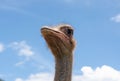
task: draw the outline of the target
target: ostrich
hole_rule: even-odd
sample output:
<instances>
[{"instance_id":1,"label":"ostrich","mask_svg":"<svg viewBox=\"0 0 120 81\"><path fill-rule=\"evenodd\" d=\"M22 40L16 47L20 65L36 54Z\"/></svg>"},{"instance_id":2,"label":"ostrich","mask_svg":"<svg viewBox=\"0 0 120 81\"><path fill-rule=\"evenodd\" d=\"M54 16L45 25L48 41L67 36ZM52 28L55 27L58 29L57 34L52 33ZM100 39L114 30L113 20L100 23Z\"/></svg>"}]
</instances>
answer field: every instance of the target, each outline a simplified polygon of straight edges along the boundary
<instances>
[{"instance_id":1,"label":"ostrich","mask_svg":"<svg viewBox=\"0 0 120 81\"><path fill-rule=\"evenodd\" d=\"M41 27L41 32L44 38L47 43L48 46L53 54L55 58L55 64L56 62L55 69L55 74L54 81L71 81L72 71L72 67L73 55L73 51L75 47L75 40L73 38L73 31L72 26L71 26L67 24L61 24L63 25L59 25L51 27L45 26L42 28Z\"/></svg>"}]
</instances>

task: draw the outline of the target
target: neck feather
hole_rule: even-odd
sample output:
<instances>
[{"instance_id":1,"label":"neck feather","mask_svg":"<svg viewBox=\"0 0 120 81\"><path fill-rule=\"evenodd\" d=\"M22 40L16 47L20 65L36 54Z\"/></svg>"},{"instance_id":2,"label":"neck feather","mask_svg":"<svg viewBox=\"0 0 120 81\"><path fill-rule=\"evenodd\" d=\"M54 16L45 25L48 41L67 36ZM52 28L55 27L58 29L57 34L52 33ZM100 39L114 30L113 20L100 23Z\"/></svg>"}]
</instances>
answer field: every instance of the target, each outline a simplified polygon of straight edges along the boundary
<instances>
[{"instance_id":1,"label":"neck feather","mask_svg":"<svg viewBox=\"0 0 120 81\"><path fill-rule=\"evenodd\" d=\"M54 81L71 81L72 69L72 63L73 57L72 53L70 54L66 54L60 58L56 57L55 59L56 61L56 65L55 70L56 68L55 75Z\"/></svg>"}]
</instances>

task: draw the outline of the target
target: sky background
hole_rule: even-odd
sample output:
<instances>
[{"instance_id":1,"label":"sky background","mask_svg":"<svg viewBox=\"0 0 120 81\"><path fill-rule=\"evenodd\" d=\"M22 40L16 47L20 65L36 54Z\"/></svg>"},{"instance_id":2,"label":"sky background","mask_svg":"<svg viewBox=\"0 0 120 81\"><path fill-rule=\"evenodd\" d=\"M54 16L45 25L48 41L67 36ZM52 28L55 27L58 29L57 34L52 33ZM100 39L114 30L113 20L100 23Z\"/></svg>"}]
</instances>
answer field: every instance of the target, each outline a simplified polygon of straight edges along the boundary
<instances>
[{"instance_id":1,"label":"sky background","mask_svg":"<svg viewBox=\"0 0 120 81\"><path fill-rule=\"evenodd\" d=\"M45 25L49 26L53 26L58 24L65 23L72 25L74 29L74 37L77 42L76 48L74 52L73 76L73 81L120 81L120 0L0 0L0 77L6 81L53 81L54 73L54 59L42 36L40 32L40 28Z\"/></svg>"}]
</instances>

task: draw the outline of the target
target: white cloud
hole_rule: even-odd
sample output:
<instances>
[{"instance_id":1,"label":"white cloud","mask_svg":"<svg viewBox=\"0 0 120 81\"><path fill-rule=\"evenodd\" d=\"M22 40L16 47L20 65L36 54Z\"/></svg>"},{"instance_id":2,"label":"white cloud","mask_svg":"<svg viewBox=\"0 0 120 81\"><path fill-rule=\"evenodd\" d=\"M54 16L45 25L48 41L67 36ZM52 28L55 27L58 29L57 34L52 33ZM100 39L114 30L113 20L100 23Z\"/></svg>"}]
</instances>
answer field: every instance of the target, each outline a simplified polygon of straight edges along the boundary
<instances>
[{"instance_id":1,"label":"white cloud","mask_svg":"<svg viewBox=\"0 0 120 81\"><path fill-rule=\"evenodd\" d=\"M27 78L29 79L24 80L20 78L18 78L14 81L53 81L53 74L47 73L39 73L37 74L32 74Z\"/></svg>"},{"instance_id":2,"label":"white cloud","mask_svg":"<svg viewBox=\"0 0 120 81\"><path fill-rule=\"evenodd\" d=\"M74 1L75 0L63 0L67 3L70 3Z\"/></svg>"},{"instance_id":3,"label":"white cloud","mask_svg":"<svg viewBox=\"0 0 120 81\"><path fill-rule=\"evenodd\" d=\"M120 23L120 14L117 15L111 18L111 20L115 22Z\"/></svg>"},{"instance_id":4,"label":"white cloud","mask_svg":"<svg viewBox=\"0 0 120 81\"><path fill-rule=\"evenodd\" d=\"M16 62L15 66L20 66L24 64L25 62L26 61L21 61L17 63Z\"/></svg>"},{"instance_id":5,"label":"white cloud","mask_svg":"<svg viewBox=\"0 0 120 81\"><path fill-rule=\"evenodd\" d=\"M120 81L120 71L116 70L109 66L103 65L105 66L99 67L98 66L95 70L90 67L86 66L81 69L81 70L83 74L81 75L73 75L73 80L71 81ZM36 74L32 74L26 79L25 80L21 78L18 78L14 81L53 81L54 75L50 73L40 73Z\"/></svg>"},{"instance_id":6,"label":"white cloud","mask_svg":"<svg viewBox=\"0 0 120 81\"><path fill-rule=\"evenodd\" d=\"M0 74L0 77L3 77L3 74Z\"/></svg>"},{"instance_id":7,"label":"white cloud","mask_svg":"<svg viewBox=\"0 0 120 81\"><path fill-rule=\"evenodd\" d=\"M24 81L20 78L18 78L14 81Z\"/></svg>"},{"instance_id":8,"label":"white cloud","mask_svg":"<svg viewBox=\"0 0 120 81\"><path fill-rule=\"evenodd\" d=\"M19 56L19 58L23 58L22 59L15 63L14 66L18 67L23 66L24 66L27 62L32 61L31 64L33 63L35 67L39 68L40 69L44 69L51 70L52 67L50 63L49 64L47 60L46 62L46 57L43 57L43 55L33 50L31 46L29 45L28 44L26 41L18 41L20 42L17 41L15 42L11 42L8 46L8 48L12 48L13 50L13 51L17 52L17 56ZM41 52L42 54L42 51Z\"/></svg>"},{"instance_id":9,"label":"white cloud","mask_svg":"<svg viewBox=\"0 0 120 81\"><path fill-rule=\"evenodd\" d=\"M65 3L70 4L78 4L83 6L84 5L89 7L92 3L94 1L90 0L63 0Z\"/></svg>"},{"instance_id":10,"label":"white cloud","mask_svg":"<svg viewBox=\"0 0 120 81\"><path fill-rule=\"evenodd\" d=\"M120 74L120 71L118 71L109 66L103 65L105 66L100 67L102 68L98 67L94 70L90 67L84 67L80 70L84 73L82 74L84 75L80 76L82 78L78 78L82 81L120 81L120 76L119 78Z\"/></svg>"},{"instance_id":11,"label":"white cloud","mask_svg":"<svg viewBox=\"0 0 120 81\"><path fill-rule=\"evenodd\" d=\"M34 53L31 49L33 48L27 44L26 41L22 41L20 42L14 42L9 45L10 47L17 51L18 51L18 55L21 56L30 57L34 55Z\"/></svg>"},{"instance_id":12,"label":"white cloud","mask_svg":"<svg viewBox=\"0 0 120 81\"><path fill-rule=\"evenodd\" d=\"M38 17L38 15L32 12L26 11L25 8L27 6L29 6L35 2L37 2L37 0L0 0L0 10L4 10L16 12L20 14L22 14L33 17Z\"/></svg>"},{"instance_id":13,"label":"white cloud","mask_svg":"<svg viewBox=\"0 0 120 81\"><path fill-rule=\"evenodd\" d=\"M1 42L0 45L0 53L4 51L4 46Z\"/></svg>"},{"instance_id":14,"label":"white cloud","mask_svg":"<svg viewBox=\"0 0 120 81\"><path fill-rule=\"evenodd\" d=\"M33 52L32 47L27 44L26 41L22 41L18 42L12 42L9 46L9 47L18 52L18 56L20 56L21 58L21 56L25 57L25 59L15 64L15 66L20 66L24 64L25 64L25 62L29 61L32 56L33 58L34 54L34 50Z\"/></svg>"}]
</instances>

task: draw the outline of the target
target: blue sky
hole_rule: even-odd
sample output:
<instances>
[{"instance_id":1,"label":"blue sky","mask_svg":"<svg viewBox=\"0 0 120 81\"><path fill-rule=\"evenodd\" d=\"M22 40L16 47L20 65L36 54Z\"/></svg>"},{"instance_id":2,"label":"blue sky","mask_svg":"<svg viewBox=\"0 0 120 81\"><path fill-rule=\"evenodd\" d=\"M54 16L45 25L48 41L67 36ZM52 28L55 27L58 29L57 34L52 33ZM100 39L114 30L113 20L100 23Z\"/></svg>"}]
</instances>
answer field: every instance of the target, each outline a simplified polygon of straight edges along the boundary
<instances>
[{"instance_id":1,"label":"blue sky","mask_svg":"<svg viewBox=\"0 0 120 81\"><path fill-rule=\"evenodd\" d=\"M119 61L120 53L120 1L118 0L58 0L21 0L0 0L0 77L8 81L49 81L47 80L53 81L54 69L54 59L45 42L43 38L40 33L40 28L45 25L51 26L56 25L62 23L66 23L72 25L74 29L74 37L77 42L76 48L74 52L73 81L88 81L93 80L98 81L99 77L92 79L94 75L99 76L99 72L103 73L101 79L103 81L107 78L106 74L115 74L117 76L112 77L114 75L109 75L109 81L120 81L120 79L118 76L120 76L120 63ZM93 76L89 77L86 74L94 74ZM40 78L36 79L37 75ZM84 76L87 76L87 79L84 78ZM115 78L117 80L111 80ZM48 80L45 78L48 77Z\"/></svg>"}]
</instances>

